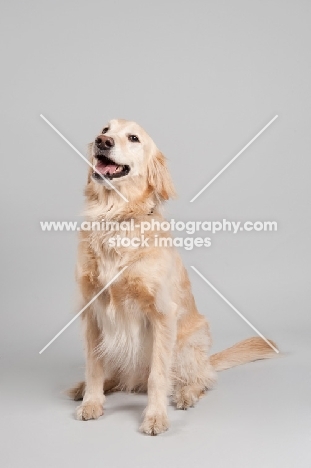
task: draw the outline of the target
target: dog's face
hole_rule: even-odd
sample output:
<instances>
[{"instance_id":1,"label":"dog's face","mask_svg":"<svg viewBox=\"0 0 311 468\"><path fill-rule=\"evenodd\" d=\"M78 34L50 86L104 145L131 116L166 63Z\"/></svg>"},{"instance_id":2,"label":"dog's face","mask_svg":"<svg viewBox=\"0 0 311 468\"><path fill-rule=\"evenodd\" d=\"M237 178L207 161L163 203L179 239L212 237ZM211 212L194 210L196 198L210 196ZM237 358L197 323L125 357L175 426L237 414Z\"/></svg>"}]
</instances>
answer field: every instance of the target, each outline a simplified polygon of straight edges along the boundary
<instances>
[{"instance_id":1,"label":"dog's face","mask_svg":"<svg viewBox=\"0 0 311 468\"><path fill-rule=\"evenodd\" d=\"M166 200L170 197L174 195L174 188L167 169L165 158L160 152L153 141L143 128L134 122L121 119L114 119L104 126L101 132L92 144L92 153L94 170L91 175L93 180L98 183L103 185L105 189L112 190L105 182L105 178L111 180L113 184L128 191L133 184L136 186L151 186L159 197Z\"/></svg>"},{"instance_id":2,"label":"dog's face","mask_svg":"<svg viewBox=\"0 0 311 468\"><path fill-rule=\"evenodd\" d=\"M96 171L93 172L93 179L100 183L104 182L102 176L110 180L114 179L118 179L142 175L148 163L148 158L155 149L155 146L152 140L142 128L134 122L119 119L117 120L112 120L103 128L101 133L96 137L93 146L93 155L95 159L95 165Z\"/></svg>"}]
</instances>

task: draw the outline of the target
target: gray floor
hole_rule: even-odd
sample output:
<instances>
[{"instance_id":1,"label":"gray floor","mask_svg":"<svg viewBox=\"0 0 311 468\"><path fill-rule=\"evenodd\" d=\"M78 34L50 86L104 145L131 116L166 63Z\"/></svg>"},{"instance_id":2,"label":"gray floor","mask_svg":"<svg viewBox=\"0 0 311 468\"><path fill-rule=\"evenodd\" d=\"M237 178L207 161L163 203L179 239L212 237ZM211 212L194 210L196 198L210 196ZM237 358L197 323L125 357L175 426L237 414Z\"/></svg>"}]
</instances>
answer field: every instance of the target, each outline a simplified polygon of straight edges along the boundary
<instances>
[{"instance_id":1,"label":"gray floor","mask_svg":"<svg viewBox=\"0 0 311 468\"><path fill-rule=\"evenodd\" d=\"M287 352L282 358L254 363L220 373L217 386L194 408L184 412L169 408L171 427L167 433L157 437L144 436L138 432L141 414L146 403L146 396L120 393L108 396L104 416L97 421L81 422L74 419L75 402L70 401L62 391L83 376L83 361L81 353L73 357L77 350L68 347L68 336L60 338L58 343L43 354L23 355L17 351L14 357L2 358L1 439L1 466L6 468L15 467L111 466L116 467L185 467L189 466L274 468L279 467L311 467L310 447L311 433L310 410L310 348L300 335L299 342L294 335L278 336L278 342L287 343ZM75 324L69 334L77 332Z\"/></svg>"}]
</instances>

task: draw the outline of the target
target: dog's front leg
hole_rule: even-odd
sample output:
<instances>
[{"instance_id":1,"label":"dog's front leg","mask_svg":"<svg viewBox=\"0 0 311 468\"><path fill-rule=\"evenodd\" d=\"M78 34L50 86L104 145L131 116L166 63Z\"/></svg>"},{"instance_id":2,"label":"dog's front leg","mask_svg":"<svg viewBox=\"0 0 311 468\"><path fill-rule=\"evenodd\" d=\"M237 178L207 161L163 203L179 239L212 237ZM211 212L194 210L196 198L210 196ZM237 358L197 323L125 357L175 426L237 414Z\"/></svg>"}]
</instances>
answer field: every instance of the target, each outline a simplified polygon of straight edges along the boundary
<instances>
[{"instance_id":1,"label":"dog's front leg","mask_svg":"<svg viewBox=\"0 0 311 468\"><path fill-rule=\"evenodd\" d=\"M86 386L82 404L76 408L76 415L77 419L82 420L96 419L103 414L103 406L105 398L103 393L104 377L104 365L102 359L98 358L95 353L95 349L99 342L100 334L98 327L91 310L87 310L83 318L85 327L84 331L86 358Z\"/></svg>"},{"instance_id":2,"label":"dog's front leg","mask_svg":"<svg viewBox=\"0 0 311 468\"><path fill-rule=\"evenodd\" d=\"M148 380L148 404L145 410L143 422L141 426L141 431L151 435L156 435L167 430L169 425L167 413L167 399L170 386L170 373L173 349L176 338L176 320L175 313L162 314L156 311L149 316L151 322L153 331L153 346L150 372Z\"/></svg>"}]
</instances>

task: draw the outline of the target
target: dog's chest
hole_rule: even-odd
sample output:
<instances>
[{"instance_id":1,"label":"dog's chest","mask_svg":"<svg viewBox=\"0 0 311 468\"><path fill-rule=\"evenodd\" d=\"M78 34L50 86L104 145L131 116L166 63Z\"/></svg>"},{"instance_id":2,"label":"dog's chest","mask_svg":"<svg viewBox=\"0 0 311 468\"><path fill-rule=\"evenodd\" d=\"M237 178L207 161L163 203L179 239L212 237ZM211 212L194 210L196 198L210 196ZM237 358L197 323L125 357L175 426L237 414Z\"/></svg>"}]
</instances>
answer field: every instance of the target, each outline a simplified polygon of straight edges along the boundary
<instances>
[{"instance_id":1,"label":"dog's chest","mask_svg":"<svg viewBox=\"0 0 311 468\"><path fill-rule=\"evenodd\" d=\"M110 287L105 293L95 301L93 309L96 315L97 322L101 332L101 341L97 350L99 355L103 356L105 361L113 369L117 370L122 373L129 374L133 371L148 367L150 363L152 344L152 332L150 323L146 316L135 299L128 296L123 298L122 302L113 300L110 294ZM111 281L119 272L124 266L124 259L101 249L98 261L98 271L100 284L104 285ZM114 287L118 287L118 278L114 283Z\"/></svg>"},{"instance_id":2,"label":"dog's chest","mask_svg":"<svg viewBox=\"0 0 311 468\"><path fill-rule=\"evenodd\" d=\"M152 344L152 334L150 324L146 317L135 302L131 300L126 300L122 308L116 309L113 304L109 302L107 306L103 307L99 302L96 306L97 321L102 333L102 337L101 342L98 348L99 355L103 356L106 362L109 363L110 367L119 371L127 373L142 368L148 367L150 363Z\"/></svg>"}]
</instances>

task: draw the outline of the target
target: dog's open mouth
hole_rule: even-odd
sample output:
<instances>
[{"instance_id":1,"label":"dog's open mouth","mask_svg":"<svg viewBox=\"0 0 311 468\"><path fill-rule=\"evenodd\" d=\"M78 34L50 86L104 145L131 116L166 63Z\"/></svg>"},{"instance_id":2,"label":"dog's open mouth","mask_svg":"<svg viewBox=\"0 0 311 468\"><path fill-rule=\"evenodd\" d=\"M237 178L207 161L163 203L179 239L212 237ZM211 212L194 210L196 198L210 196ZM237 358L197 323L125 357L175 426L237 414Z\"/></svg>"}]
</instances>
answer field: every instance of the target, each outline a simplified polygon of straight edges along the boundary
<instances>
[{"instance_id":1,"label":"dog's open mouth","mask_svg":"<svg viewBox=\"0 0 311 468\"><path fill-rule=\"evenodd\" d=\"M102 155L97 155L96 158L98 162L95 167L97 169L93 173L93 178L99 179L103 176L110 179L119 178L124 176L128 174L131 168L127 165L118 165L112 160L106 156Z\"/></svg>"}]
</instances>

